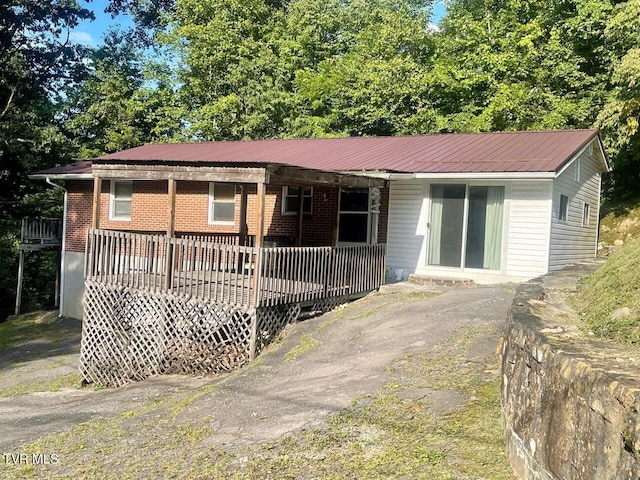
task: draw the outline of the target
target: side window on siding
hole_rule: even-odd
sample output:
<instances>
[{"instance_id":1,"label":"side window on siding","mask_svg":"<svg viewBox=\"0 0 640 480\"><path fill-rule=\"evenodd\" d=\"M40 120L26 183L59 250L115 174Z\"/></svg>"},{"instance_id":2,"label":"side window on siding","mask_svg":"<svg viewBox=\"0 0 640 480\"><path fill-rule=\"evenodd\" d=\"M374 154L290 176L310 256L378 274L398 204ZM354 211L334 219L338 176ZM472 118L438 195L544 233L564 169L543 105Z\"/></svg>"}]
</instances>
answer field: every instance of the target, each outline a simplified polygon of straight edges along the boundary
<instances>
[{"instance_id":1,"label":"side window on siding","mask_svg":"<svg viewBox=\"0 0 640 480\"><path fill-rule=\"evenodd\" d=\"M583 214L582 225L586 227L590 225L590 204L586 203L584 203L583 208Z\"/></svg>"},{"instance_id":2,"label":"side window on siding","mask_svg":"<svg viewBox=\"0 0 640 480\"><path fill-rule=\"evenodd\" d=\"M226 224L230 225L234 224L235 212L235 184L227 183L210 183L209 206L209 224Z\"/></svg>"},{"instance_id":3,"label":"side window on siding","mask_svg":"<svg viewBox=\"0 0 640 480\"><path fill-rule=\"evenodd\" d=\"M131 221L132 189L132 181L112 181L110 183L110 203L109 216L110 220L127 221Z\"/></svg>"},{"instance_id":4,"label":"side window on siding","mask_svg":"<svg viewBox=\"0 0 640 480\"><path fill-rule=\"evenodd\" d=\"M581 159L579 158L577 158L575 162L575 175L574 180L575 178L575 182L580 182L581 174Z\"/></svg>"},{"instance_id":5,"label":"side window on siding","mask_svg":"<svg viewBox=\"0 0 640 480\"><path fill-rule=\"evenodd\" d=\"M560 197L559 209L558 214L558 220L561 221L565 222L567 221L569 200L568 196L561 194Z\"/></svg>"}]
</instances>

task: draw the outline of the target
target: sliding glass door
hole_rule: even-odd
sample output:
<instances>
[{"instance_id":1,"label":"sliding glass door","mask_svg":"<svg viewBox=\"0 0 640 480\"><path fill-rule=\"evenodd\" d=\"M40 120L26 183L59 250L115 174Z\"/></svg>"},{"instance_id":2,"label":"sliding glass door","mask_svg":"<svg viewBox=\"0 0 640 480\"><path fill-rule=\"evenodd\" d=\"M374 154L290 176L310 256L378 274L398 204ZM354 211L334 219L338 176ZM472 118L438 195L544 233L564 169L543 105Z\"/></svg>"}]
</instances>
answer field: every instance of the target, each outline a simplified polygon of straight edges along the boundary
<instances>
[{"instance_id":1,"label":"sliding glass door","mask_svg":"<svg viewBox=\"0 0 640 480\"><path fill-rule=\"evenodd\" d=\"M434 266L476 268L480 269L499 270L501 265L502 235L504 200L504 186L468 186L464 184L432 184L430 189L431 201L429 232L428 264Z\"/></svg>"},{"instance_id":2,"label":"sliding glass door","mask_svg":"<svg viewBox=\"0 0 640 480\"><path fill-rule=\"evenodd\" d=\"M429 265L460 267L461 263L464 217L464 205L466 190L466 185L431 185L431 210L429 260Z\"/></svg>"}]
</instances>

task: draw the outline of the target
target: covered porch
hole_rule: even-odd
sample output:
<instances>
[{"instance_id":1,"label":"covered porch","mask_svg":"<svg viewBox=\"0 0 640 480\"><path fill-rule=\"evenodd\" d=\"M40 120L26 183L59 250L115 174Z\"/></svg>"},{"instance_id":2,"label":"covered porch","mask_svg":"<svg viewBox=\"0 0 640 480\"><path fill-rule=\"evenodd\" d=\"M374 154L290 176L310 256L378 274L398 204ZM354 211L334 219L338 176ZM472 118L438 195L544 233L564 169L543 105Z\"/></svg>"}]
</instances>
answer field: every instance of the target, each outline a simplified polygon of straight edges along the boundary
<instances>
[{"instance_id":1,"label":"covered porch","mask_svg":"<svg viewBox=\"0 0 640 480\"><path fill-rule=\"evenodd\" d=\"M231 164L171 162L159 163L105 160L97 159L92 163L93 187L93 203L90 228L164 234L169 237L179 237L252 247L275 246L336 246L340 244L363 244L384 242L386 230L378 231L381 218L381 195L387 191L387 181L376 177L296 167L272 163ZM114 214L114 188L124 184L129 188L129 217L124 222ZM209 196L208 212L194 200ZM153 198L146 211L141 211L142 200ZM153 218L146 221L145 215Z\"/></svg>"},{"instance_id":2,"label":"covered porch","mask_svg":"<svg viewBox=\"0 0 640 480\"><path fill-rule=\"evenodd\" d=\"M326 246L303 246L305 221L303 192L305 187L324 186L372 191L385 185L381 179L272 164L231 166L111 163L98 161L93 165L94 185L91 227L88 231L85 256L84 326L80 368L87 381L106 386L118 386L133 380L164 373L213 373L236 368L255 358L303 308L324 311L378 289L384 281L386 244L377 242L378 205L368 200L366 241L340 245L338 228L340 209L326 225L332 230L332 243ZM101 196L104 179L111 180L168 182L165 208L166 232L155 234L116 230L107 222L107 228L101 228ZM235 184L239 191L240 203L238 229L222 234L177 231L176 224L183 212L176 208L176 190L179 181ZM270 240L265 199L268 185L298 187L297 224L294 246L281 246ZM255 225L249 221L249 191L255 192Z\"/></svg>"}]
</instances>

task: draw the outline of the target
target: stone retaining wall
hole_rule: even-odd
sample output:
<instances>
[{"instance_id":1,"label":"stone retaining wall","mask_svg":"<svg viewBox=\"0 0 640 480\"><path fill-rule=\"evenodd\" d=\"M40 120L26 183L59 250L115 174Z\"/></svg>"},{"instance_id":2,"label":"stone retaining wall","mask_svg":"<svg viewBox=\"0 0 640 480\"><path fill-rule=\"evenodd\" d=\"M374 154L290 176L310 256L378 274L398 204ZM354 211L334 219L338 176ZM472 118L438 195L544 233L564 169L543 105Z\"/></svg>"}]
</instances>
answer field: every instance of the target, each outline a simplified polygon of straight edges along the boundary
<instances>
[{"instance_id":1,"label":"stone retaining wall","mask_svg":"<svg viewBox=\"0 0 640 480\"><path fill-rule=\"evenodd\" d=\"M580 278L593 270L594 266L580 266L553 273L519 286L510 311L501 346L502 400L507 453L516 474L520 479L582 479L599 480L640 479L640 350L623 348L617 345L593 340L578 328L579 317L565 302Z\"/></svg>"}]
</instances>

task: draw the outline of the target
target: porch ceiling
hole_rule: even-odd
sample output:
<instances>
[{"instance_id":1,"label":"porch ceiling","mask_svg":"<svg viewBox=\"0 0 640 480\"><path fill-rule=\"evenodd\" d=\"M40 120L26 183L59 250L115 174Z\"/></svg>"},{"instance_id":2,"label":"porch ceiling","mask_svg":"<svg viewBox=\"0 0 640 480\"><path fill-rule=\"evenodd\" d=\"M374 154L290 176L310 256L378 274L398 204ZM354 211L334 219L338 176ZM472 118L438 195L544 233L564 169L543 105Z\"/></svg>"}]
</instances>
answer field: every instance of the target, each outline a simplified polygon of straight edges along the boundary
<instances>
[{"instance_id":1,"label":"porch ceiling","mask_svg":"<svg viewBox=\"0 0 640 480\"><path fill-rule=\"evenodd\" d=\"M170 179L188 181L225 182L244 184L262 183L276 185L334 186L357 187L385 187L386 180L365 175L349 174L269 163L258 166L254 163L249 166L214 166L192 165L158 164L107 163L93 162L92 169L93 177L106 178L140 180L166 180Z\"/></svg>"}]
</instances>

